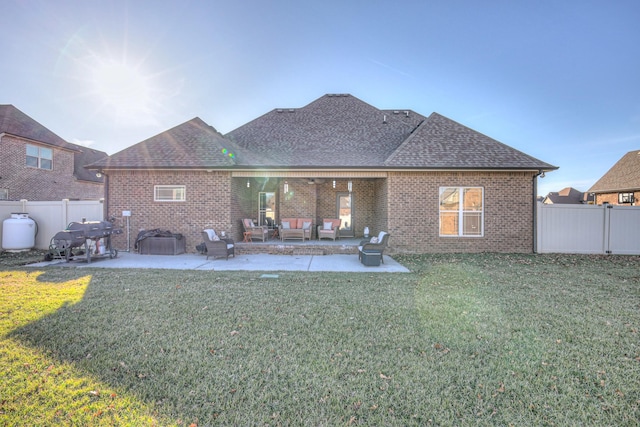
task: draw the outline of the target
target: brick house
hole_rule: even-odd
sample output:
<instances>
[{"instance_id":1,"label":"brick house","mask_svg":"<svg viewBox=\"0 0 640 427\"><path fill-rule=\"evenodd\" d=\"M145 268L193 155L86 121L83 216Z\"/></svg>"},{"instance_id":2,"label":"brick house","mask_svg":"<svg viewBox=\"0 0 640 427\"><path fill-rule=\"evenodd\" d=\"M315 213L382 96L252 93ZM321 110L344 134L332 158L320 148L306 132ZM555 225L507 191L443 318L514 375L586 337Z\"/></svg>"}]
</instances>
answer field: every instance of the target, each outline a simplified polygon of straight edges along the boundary
<instances>
[{"instance_id":1,"label":"brick house","mask_svg":"<svg viewBox=\"0 0 640 427\"><path fill-rule=\"evenodd\" d=\"M596 204L602 204L606 203L614 205L637 205L640 195L640 150L634 150L627 153L590 188L588 192L594 194Z\"/></svg>"},{"instance_id":2,"label":"brick house","mask_svg":"<svg viewBox=\"0 0 640 427\"><path fill-rule=\"evenodd\" d=\"M409 110L380 110L350 95L324 95L303 108L275 109L224 135L197 117L89 166L107 176L106 214L118 216L121 211L131 211L132 239L139 230L161 228L185 235L190 252L199 243L201 230L207 226L226 231L238 240L242 237L242 218L253 218L259 223L291 217L312 218L315 226L325 218L343 218L341 236L361 237L365 226L373 233L389 231L391 252L533 252L537 175L557 168L490 138L436 113L426 117Z\"/></svg>"},{"instance_id":3,"label":"brick house","mask_svg":"<svg viewBox=\"0 0 640 427\"><path fill-rule=\"evenodd\" d=\"M104 177L96 177L96 172L84 168L84 166L107 156L104 152L69 143L12 105L0 105L0 200L17 200L44 201L68 199L73 200L96 200L104 197Z\"/></svg>"}]
</instances>

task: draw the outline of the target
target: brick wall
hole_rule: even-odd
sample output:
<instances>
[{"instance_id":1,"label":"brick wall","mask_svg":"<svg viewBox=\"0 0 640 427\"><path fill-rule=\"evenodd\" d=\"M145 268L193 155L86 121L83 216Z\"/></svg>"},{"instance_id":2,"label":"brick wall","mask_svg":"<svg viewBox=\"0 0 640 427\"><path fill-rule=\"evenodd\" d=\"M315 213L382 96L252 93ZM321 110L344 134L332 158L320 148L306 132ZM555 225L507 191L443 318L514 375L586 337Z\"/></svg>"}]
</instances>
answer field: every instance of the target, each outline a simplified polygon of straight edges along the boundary
<instances>
[{"instance_id":1,"label":"brick wall","mask_svg":"<svg viewBox=\"0 0 640 427\"><path fill-rule=\"evenodd\" d=\"M0 142L0 188L8 189L8 200L16 200L25 199L33 201L44 201L68 199L76 200L99 199L104 197L104 184L77 181L74 175L74 156L73 152L46 145L41 146L53 149L53 170L48 170L25 166L27 143L33 145L37 144L7 135L3 135Z\"/></svg>"},{"instance_id":2,"label":"brick wall","mask_svg":"<svg viewBox=\"0 0 640 427\"><path fill-rule=\"evenodd\" d=\"M236 235L239 224L230 216L237 211L239 204L231 204L232 184L231 176L226 172L174 171L113 171L108 173L108 216L116 216L118 226L124 227L127 219L122 217L122 211L127 210L131 211L130 224L130 248L133 252L136 237L141 230L161 229L185 235L187 252L195 252L195 246L202 241L201 231L209 227ZM154 202L154 185L186 185L186 202ZM125 233L113 237L114 246L123 250L127 245Z\"/></svg>"},{"instance_id":3,"label":"brick wall","mask_svg":"<svg viewBox=\"0 0 640 427\"><path fill-rule=\"evenodd\" d=\"M365 224L373 236L383 229L391 234L389 253L496 252L530 253L533 245L533 174L521 172L506 173L484 172L440 172L425 174L409 172L390 172L388 179L353 179L355 234L361 237ZM309 217L314 219L314 228L325 218L336 217L336 193L347 192L347 180L337 180L335 190L330 179L321 184L309 185L305 179L287 179L289 191L286 195L283 190L284 180L252 180L249 189L244 178L231 178L227 172L161 172L130 171L109 173L109 187L108 214L121 219L122 210L131 210L131 250L138 232L143 229L161 228L185 235L187 239L187 251L194 252L202 229L209 227L226 231L238 241L242 238L241 218L257 218L259 191L275 191L278 197L277 218L290 217ZM484 237L439 237L439 190L440 186L471 186L484 188ZM154 202L154 185L186 185L187 202ZM126 245L125 235L114 236L115 247L122 248Z\"/></svg>"},{"instance_id":4,"label":"brick wall","mask_svg":"<svg viewBox=\"0 0 640 427\"><path fill-rule=\"evenodd\" d=\"M439 172L426 174L397 172L389 174L388 183L388 222L392 248L397 252L439 253L448 252L505 252L528 253L533 251L533 174L524 172L495 173L491 172ZM484 188L484 237L439 237L439 190L440 186L479 186Z\"/></svg>"}]
</instances>

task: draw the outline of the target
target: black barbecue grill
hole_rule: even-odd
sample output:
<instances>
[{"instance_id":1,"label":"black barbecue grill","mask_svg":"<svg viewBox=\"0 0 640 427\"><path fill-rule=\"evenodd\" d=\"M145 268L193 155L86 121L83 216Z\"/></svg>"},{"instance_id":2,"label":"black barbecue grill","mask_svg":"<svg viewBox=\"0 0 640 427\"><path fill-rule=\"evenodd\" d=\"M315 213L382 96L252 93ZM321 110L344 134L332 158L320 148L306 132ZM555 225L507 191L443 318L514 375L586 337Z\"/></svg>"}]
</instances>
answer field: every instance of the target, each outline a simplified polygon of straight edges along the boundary
<instances>
[{"instance_id":1,"label":"black barbecue grill","mask_svg":"<svg viewBox=\"0 0 640 427\"><path fill-rule=\"evenodd\" d=\"M59 232L51 239L50 250L47 258L52 259L57 256L66 258L67 263L73 257L72 250L84 246L87 262L90 263L92 255L104 255L112 258L117 257L117 250L113 249L111 243L111 236L114 234L120 234L123 230L114 228L112 222L106 221L86 221L82 222L71 222L65 230ZM95 254L91 254L91 241L95 242ZM104 253L99 249L101 240L104 247Z\"/></svg>"}]
</instances>

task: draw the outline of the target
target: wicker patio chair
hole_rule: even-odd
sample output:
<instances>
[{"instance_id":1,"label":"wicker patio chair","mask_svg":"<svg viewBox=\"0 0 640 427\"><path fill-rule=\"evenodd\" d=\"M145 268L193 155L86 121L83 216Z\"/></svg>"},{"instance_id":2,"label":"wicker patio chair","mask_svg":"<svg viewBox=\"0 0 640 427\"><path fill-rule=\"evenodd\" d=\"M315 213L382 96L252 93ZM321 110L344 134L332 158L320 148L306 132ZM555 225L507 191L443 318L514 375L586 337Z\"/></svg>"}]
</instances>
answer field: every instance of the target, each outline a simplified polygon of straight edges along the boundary
<instances>
[{"instance_id":1,"label":"wicker patio chair","mask_svg":"<svg viewBox=\"0 0 640 427\"><path fill-rule=\"evenodd\" d=\"M253 240L254 239L258 239L264 242L268 240L269 236L269 231L268 226L259 226L255 225L251 219L245 218L242 222L245 232L251 233L250 234L249 238Z\"/></svg>"},{"instance_id":2,"label":"wicker patio chair","mask_svg":"<svg viewBox=\"0 0 640 427\"><path fill-rule=\"evenodd\" d=\"M218 258L224 257L227 261L229 256L235 256L235 244L232 238L219 238L213 229L208 229L201 232L207 251L207 261L209 257Z\"/></svg>"},{"instance_id":3,"label":"wicker patio chair","mask_svg":"<svg viewBox=\"0 0 640 427\"><path fill-rule=\"evenodd\" d=\"M359 260L361 260L363 251L372 252L376 252L380 254L380 258L382 263L384 263L383 258L383 254L384 250L387 246L390 235L387 232L381 231L377 237L377 242L373 243L372 244L371 239L362 240L358 246L359 252Z\"/></svg>"},{"instance_id":4,"label":"wicker patio chair","mask_svg":"<svg viewBox=\"0 0 640 427\"><path fill-rule=\"evenodd\" d=\"M335 241L339 236L339 229L341 225L341 219L323 219L322 224L317 226L317 234L318 240L325 238L329 238Z\"/></svg>"}]
</instances>

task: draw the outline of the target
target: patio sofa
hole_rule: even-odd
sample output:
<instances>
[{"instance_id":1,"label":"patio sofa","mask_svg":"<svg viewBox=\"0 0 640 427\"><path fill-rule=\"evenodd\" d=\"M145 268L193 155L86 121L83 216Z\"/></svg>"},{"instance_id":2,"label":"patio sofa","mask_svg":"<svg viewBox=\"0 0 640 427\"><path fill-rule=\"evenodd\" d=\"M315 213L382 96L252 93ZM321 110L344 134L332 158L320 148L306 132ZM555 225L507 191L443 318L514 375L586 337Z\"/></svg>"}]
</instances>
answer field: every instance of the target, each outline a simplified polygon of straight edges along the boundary
<instances>
[{"instance_id":1,"label":"patio sofa","mask_svg":"<svg viewBox=\"0 0 640 427\"><path fill-rule=\"evenodd\" d=\"M279 235L282 241L286 239L300 239L304 242L305 238L310 240L312 236L312 224L313 222L311 218L282 218L279 227Z\"/></svg>"}]
</instances>

